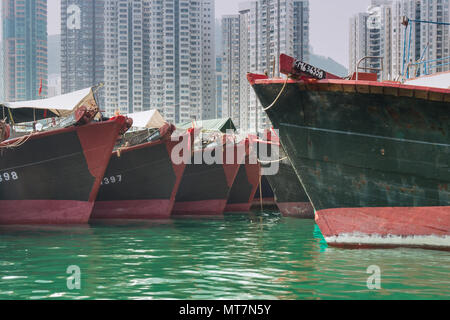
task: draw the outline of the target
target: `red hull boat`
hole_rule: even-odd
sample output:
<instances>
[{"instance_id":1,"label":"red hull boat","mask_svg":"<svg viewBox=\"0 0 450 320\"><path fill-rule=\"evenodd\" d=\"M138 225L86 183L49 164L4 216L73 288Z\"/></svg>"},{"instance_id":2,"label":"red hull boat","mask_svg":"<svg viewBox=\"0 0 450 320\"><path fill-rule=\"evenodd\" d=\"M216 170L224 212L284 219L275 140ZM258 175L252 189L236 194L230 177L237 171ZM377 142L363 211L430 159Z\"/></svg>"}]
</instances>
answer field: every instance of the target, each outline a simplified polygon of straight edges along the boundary
<instances>
[{"instance_id":1,"label":"red hull boat","mask_svg":"<svg viewBox=\"0 0 450 320\"><path fill-rule=\"evenodd\" d=\"M125 123L125 117L118 117L110 121L93 123L28 135L23 137L5 141L0 144L0 224L80 224L88 222L99 188L102 179L110 158L111 152Z\"/></svg>"},{"instance_id":2,"label":"red hull boat","mask_svg":"<svg viewBox=\"0 0 450 320\"><path fill-rule=\"evenodd\" d=\"M225 212L249 212L251 207L259 184L260 168L259 164L251 164L247 155L245 163L240 166L238 173L234 182L225 208Z\"/></svg>"},{"instance_id":3,"label":"red hull boat","mask_svg":"<svg viewBox=\"0 0 450 320\"><path fill-rule=\"evenodd\" d=\"M187 164L176 198L176 200L172 214L176 216L185 215L206 215L210 216L223 214L228 200L229 194L239 170L240 166L244 159L245 153L241 156L238 152L237 145L229 145L227 144L223 151L223 164L207 164L203 162L199 164L194 164L194 158L198 159L202 158L200 154L205 150L199 150L194 153L191 164ZM231 152L234 154L234 161L230 164L226 164L226 155Z\"/></svg>"},{"instance_id":4,"label":"red hull boat","mask_svg":"<svg viewBox=\"0 0 450 320\"><path fill-rule=\"evenodd\" d=\"M185 169L185 163L175 164L170 157L177 142L170 140L173 129L160 134L162 138L158 141L148 142L114 152L105 174L92 215L91 219L169 219L175 202L175 198Z\"/></svg>"},{"instance_id":5,"label":"red hull boat","mask_svg":"<svg viewBox=\"0 0 450 320\"><path fill-rule=\"evenodd\" d=\"M281 71L297 79L269 79L263 75L249 75L248 78L274 126L280 130L280 140L315 209L316 221L328 244L337 246L384 247L404 246L446 249L450 249L450 192L448 187L450 179L449 163L449 112L450 90L415 86L392 82L377 82L376 75L360 73L352 78L373 80L343 80L289 57L283 55L279 58Z\"/></svg>"},{"instance_id":6,"label":"red hull boat","mask_svg":"<svg viewBox=\"0 0 450 320\"><path fill-rule=\"evenodd\" d=\"M265 207L272 208L276 208L275 196L266 176L262 175L264 176L261 176L261 182L258 186L254 197L252 206L256 208L260 208L261 204Z\"/></svg>"},{"instance_id":7,"label":"red hull boat","mask_svg":"<svg viewBox=\"0 0 450 320\"><path fill-rule=\"evenodd\" d=\"M267 175L266 178L270 185L275 197L275 201L278 208L283 216L307 219L314 219L314 210L304 189L294 170L294 169L283 148L280 143L279 138L273 130L267 130L265 133L265 137L266 141L259 141L259 143L268 143L270 147L276 145L279 149L279 171L274 175Z\"/></svg>"}]
</instances>

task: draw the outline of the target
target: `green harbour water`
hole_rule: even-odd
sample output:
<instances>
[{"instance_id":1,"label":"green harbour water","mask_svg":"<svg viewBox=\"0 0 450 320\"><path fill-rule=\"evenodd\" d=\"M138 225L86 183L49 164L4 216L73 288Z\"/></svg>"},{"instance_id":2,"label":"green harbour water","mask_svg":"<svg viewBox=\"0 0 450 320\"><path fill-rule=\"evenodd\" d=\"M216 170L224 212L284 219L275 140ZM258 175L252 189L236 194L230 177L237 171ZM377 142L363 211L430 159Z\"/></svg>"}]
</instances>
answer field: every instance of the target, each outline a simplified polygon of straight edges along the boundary
<instances>
[{"instance_id":1,"label":"green harbour water","mask_svg":"<svg viewBox=\"0 0 450 320\"><path fill-rule=\"evenodd\" d=\"M228 214L223 218L188 218L150 222L146 221L104 222L81 226L0 226L0 299L243 299L446 299L450 299L450 252L406 248L350 250L327 247L314 221L280 217L276 212L235 215ZM373 265L379 266L381 273L381 289L370 290L367 286L367 268ZM69 266L79 266L81 288L69 290L67 284Z\"/></svg>"}]
</instances>

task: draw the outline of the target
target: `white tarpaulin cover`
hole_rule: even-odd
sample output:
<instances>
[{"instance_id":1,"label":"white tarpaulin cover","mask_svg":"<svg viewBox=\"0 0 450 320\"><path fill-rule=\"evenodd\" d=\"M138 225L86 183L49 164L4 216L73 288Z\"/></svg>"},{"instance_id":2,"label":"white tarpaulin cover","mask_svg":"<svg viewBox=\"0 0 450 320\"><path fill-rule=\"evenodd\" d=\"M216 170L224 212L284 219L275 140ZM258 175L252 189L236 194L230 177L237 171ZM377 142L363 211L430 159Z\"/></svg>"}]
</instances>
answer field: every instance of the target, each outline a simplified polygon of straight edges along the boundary
<instances>
[{"instance_id":1,"label":"white tarpaulin cover","mask_svg":"<svg viewBox=\"0 0 450 320\"><path fill-rule=\"evenodd\" d=\"M66 115L72 111L77 107L83 104L95 104L95 100L93 95L92 88L88 88L58 96L46 99L42 99L29 101L12 102L0 103L5 106L12 109L26 108L39 109L49 109L54 113L60 116Z\"/></svg>"},{"instance_id":2,"label":"white tarpaulin cover","mask_svg":"<svg viewBox=\"0 0 450 320\"><path fill-rule=\"evenodd\" d=\"M406 79L405 84L420 86L432 87L437 88L450 89L450 72L441 72L443 73L438 73L433 75L423 76L418 78L407 80Z\"/></svg>"},{"instance_id":3,"label":"white tarpaulin cover","mask_svg":"<svg viewBox=\"0 0 450 320\"><path fill-rule=\"evenodd\" d=\"M152 129L152 128L156 128L157 129L163 126L166 122L159 112L156 110L148 110L150 111L146 111L129 114L125 115L133 119L133 126L136 127L144 128L144 127Z\"/></svg>"}]
</instances>

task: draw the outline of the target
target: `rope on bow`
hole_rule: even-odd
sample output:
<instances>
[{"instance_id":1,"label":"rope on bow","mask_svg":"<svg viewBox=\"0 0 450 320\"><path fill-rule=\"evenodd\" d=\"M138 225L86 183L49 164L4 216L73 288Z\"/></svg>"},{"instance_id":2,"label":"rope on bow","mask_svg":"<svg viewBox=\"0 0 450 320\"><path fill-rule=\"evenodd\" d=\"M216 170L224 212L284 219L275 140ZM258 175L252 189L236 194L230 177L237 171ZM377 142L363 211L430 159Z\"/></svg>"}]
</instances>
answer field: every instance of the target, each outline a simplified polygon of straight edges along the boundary
<instances>
[{"instance_id":1,"label":"rope on bow","mask_svg":"<svg viewBox=\"0 0 450 320\"><path fill-rule=\"evenodd\" d=\"M270 109L277 103L285 89L289 80L290 76L289 74L286 78L286 79L283 86L278 95L272 103L267 107L262 110L266 111Z\"/></svg>"}]
</instances>

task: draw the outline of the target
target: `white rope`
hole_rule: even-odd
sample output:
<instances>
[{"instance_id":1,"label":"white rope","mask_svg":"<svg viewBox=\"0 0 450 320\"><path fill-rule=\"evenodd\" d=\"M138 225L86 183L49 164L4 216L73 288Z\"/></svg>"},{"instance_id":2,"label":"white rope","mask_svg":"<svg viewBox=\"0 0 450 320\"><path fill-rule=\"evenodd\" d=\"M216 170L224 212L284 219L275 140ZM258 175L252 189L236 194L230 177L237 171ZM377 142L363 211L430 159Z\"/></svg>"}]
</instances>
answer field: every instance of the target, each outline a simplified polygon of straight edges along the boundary
<instances>
[{"instance_id":1,"label":"white rope","mask_svg":"<svg viewBox=\"0 0 450 320\"><path fill-rule=\"evenodd\" d=\"M285 89L287 85L290 75L288 75L281 90L276 98L273 102L272 104L262 110L266 111L273 107L278 101Z\"/></svg>"},{"instance_id":2,"label":"white rope","mask_svg":"<svg viewBox=\"0 0 450 320\"><path fill-rule=\"evenodd\" d=\"M19 147L26 143L31 137L33 134L32 132L31 134L24 136L23 136L19 138L14 142L13 143L0 145L0 149L4 148L5 149L10 149Z\"/></svg>"},{"instance_id":3,"label":"white rope","mask_svg":"<svg viewBox=\"0 0 450 320\"><path fill-rule=\"evenodd\" d=\"M265 161L263 160L257 159L259 163L263 164L267 164L280 162L287 159L289 157L284 157L284 158L276 160L269 161Z\"/></svg>"}]
</instances>

